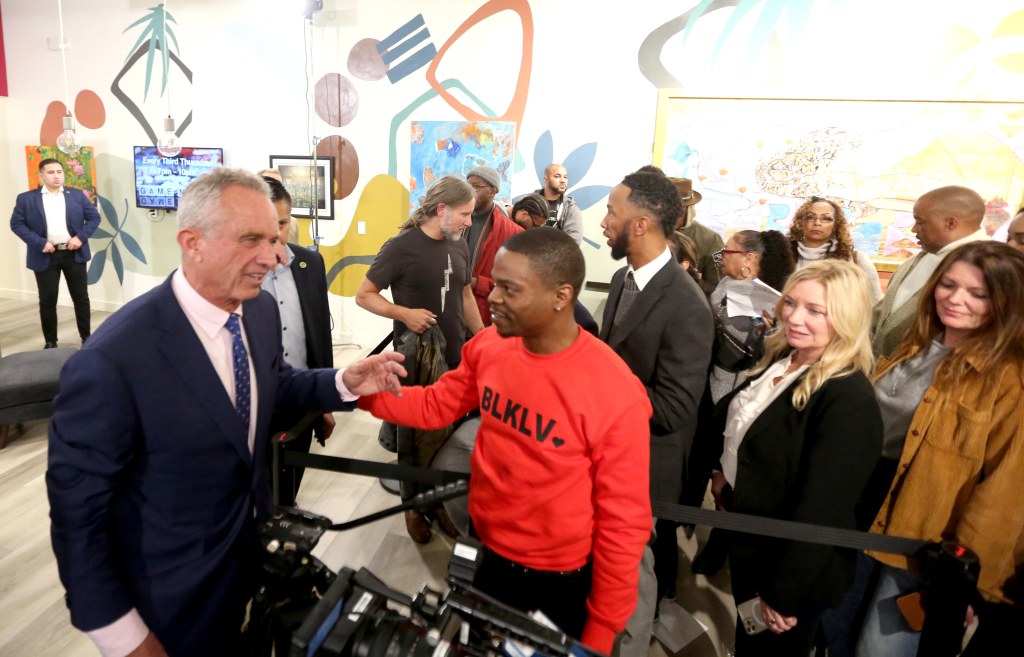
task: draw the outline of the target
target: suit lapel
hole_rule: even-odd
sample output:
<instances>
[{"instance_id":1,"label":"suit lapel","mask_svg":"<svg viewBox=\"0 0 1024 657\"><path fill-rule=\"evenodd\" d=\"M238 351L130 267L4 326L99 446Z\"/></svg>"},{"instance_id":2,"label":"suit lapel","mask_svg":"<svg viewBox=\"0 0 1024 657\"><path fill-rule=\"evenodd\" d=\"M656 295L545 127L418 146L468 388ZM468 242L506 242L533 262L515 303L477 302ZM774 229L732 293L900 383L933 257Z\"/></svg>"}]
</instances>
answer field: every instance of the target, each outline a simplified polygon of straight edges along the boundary
<instances>
[{"instance_id":1,"label":"suit lapel","mask_svg":"<svg viewBox=\"0 0 1024 657\"><path fill-rule=\"evenodd\" d=\"M624 268L617 271L613 276L608 295L608 300L604 311L600 333L600 339L607 343L611 332L615 313L620 299L625 273L628 268Z\"/></svg>"},{"instance_id":2,"label":"suit lapel","mask_svg":"<svg viewBox=\"0 0 1024 657\"><path fill-rule=\"evenodd\" d=\"M165 334L159 341L158 348L168 364L168 373L178 376L186 388L191 390L198 404L204 408L218 425L221 434L232 443L245 462L251 462L251 456L249 452L247 427L243 427L207 353L174 295L168 278L161 293L162 299L157 312L158 320L153 327Z\"/></svg>"},{"instance_id":3,"label":"suit lapel","mask_svg":"<svg viewBox=\"0 0 1024 657\"><path fill-rule=\"evenodd\" d=\"M610 337L608 343L612 348L624 341L629 334L646 318L664 296L666 286L670 281L673 273L668 267L679 267L671 258L655 275L639 293L633 303L627 310L619 325L611 328Z\"/></svg>"},{"instance_id":4,"label":"suit lapel","mask_svg":"<svg viewBox=\"0 0 1024 657\"><path fill-rule=\"evenodd\" d=\"M923 251L919 253L899 267L894 274L887 287L887 291L891 289L893 294L884 296L884 304L881 314L883 318L890 316L894 309L895 299L900 286L913 268L917 265L919 260L923 257Z\"/></svg>"}]
</instances>

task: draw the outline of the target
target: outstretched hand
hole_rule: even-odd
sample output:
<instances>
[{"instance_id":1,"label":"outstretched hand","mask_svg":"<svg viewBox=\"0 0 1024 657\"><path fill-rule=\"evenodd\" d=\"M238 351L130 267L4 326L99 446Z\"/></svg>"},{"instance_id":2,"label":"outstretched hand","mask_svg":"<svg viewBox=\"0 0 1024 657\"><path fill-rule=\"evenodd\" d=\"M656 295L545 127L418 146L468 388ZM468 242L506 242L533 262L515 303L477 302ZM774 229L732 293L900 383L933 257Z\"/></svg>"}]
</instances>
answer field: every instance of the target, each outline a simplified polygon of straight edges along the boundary
<instances>
[{"instance_id":1,"label":"outstretched hand","mask_svg":"<svg viewBox=\"0 0 1024 657\"><path fill-rule=\"evenodd\" d=\"M390 351L381 353L356 362L349 366L343 371L342 380L348 390L353 394L363 396L387 391L397 396L401 396L401 386L399 378L407 375L406 370L400 363L404 360L404 356L397 352Z\"/></svg>"}]
</instances>

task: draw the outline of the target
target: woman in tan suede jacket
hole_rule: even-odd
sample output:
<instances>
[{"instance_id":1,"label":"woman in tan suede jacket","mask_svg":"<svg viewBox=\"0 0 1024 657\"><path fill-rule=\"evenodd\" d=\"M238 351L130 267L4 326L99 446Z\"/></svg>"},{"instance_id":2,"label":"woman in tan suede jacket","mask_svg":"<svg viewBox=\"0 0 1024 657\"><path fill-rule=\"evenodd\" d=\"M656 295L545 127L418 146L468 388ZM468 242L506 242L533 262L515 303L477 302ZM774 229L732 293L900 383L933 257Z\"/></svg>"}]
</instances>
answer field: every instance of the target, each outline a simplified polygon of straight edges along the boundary
<instances>
[{"instance_id":1,"label":"woman in tan suede jacket","mask_svg":"<svg viewBox=\"0 0 1024 657\"><path fill-rule=\"evenodd\" d=\"M922 293L915 324L891 358L880 360L874 381L886 428L882 454L898 460L889 492L871 528L873 532L928 541L952 540L971 549L980 557L979 599L974 606L980 624L970 647L977 651L999 628L1008 629L1023 603L1018 574L1024 559L1024 349L1024 256L1003 244L980 240L957 248L943 260ZM918 635L905 626L891 599L923 588L923 578L914 560L904 555L869 553L883 566L860 636L857 655L915 655ZM902 447L891 437L890 426L904 436Z\"/></svg>"}]
</instances>

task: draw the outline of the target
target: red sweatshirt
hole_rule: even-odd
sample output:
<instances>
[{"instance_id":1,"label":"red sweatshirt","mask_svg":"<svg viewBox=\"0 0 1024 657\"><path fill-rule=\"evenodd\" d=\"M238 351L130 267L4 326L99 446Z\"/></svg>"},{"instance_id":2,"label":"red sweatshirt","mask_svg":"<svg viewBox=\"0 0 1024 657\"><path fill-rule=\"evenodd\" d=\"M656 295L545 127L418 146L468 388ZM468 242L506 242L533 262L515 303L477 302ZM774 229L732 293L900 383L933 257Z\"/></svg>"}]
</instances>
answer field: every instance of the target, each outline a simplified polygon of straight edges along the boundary
<instances>
[{"instance_id":1,"label":"red sweatshirt","mask_svg":"<svg viewBox=\"0 0 1024 657\"><path fill-rule=\"evenodd\" d=\"M461 365L429 387L405 387L401 398L386 393L359 399L359 406L379 417L406 426L440 429L479 406L482 420L471 461L470 515L482 542L499 555L536 570L569 571L593 561L592 589L587 603L588 620L581 640L595 649L610 654L616 633L622 631L636 604L639 562L652 528L649 488L649 420L652 411L644 386L609 347L584 330L570 347L554 355L528 353L520 338L501 338L492 326L465 344Z\"/></svg>"}]
</instances>

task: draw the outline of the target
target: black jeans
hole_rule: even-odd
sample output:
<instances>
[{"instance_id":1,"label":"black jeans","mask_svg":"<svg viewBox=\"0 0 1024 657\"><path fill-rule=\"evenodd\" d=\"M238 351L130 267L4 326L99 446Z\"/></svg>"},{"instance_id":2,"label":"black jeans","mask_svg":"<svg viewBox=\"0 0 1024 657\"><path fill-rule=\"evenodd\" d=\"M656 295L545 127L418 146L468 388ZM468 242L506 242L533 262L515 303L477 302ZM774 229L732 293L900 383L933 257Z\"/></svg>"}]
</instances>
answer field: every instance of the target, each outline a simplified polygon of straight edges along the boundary
<instances>
[{"instance_id":1,"label":"black jeans","mask_svg":"<svg viewBox=\"0 0 1024 657\"><path fill-rule=\"evenodd\" d=\"M576 570L567 572L557 572L528 569L485 548L484 556L473 583L474 587L504 603L526 613L539 609L564 632L575 639L581 639L587 617L586 602L592 584L592 569L590 564Z\"/></svg>"},{"instance_id":2,"label":"black jeans","mask_svg":"<svg viewBox=\"0 0 1024 657\"><path fill-rule=\"evenodd\" d=\"M35 272L38 292L40 316L45 342L56 343L58 338L57 329L57 314L56 310L61 272L63 272L74 307L78 331L81 338L87 338L91 333L91 312L87 286L87 265L75 261L75 251L67 250L51 252L49 266L44 272Z\"/></svg>"}]
</instances>

